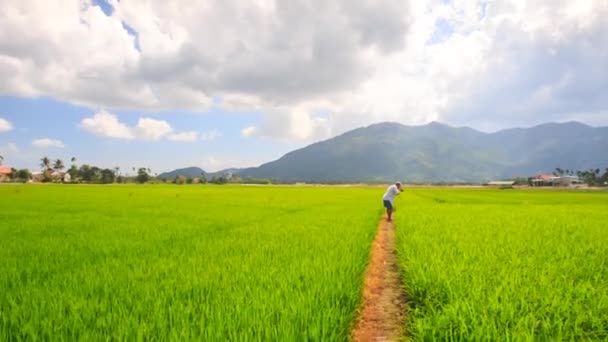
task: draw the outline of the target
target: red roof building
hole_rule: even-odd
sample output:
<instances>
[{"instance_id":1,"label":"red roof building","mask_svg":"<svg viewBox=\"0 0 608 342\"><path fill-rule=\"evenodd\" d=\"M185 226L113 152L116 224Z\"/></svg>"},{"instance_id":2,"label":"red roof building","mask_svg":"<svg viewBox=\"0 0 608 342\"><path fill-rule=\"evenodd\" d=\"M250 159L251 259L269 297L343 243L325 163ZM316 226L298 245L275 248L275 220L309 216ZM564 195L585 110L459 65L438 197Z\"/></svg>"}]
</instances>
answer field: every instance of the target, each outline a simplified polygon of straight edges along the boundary
<instances>
[{"instance_id":1,"label":"red roof building","mask_svg":"<svg viewBox=\"0 0 608 342\"><path fill-rule=\"evenodd\" d=\"M9 167L4 166L0 166L0 174L3 175L8 175L12 173L12 169Z\"/></svg>"},{"instance_id":2,"label":"red roof building","mask_svg":"<svg viewBox=\"0 0 608 342\"><path fill-rule=\"evenodd\" d=\"M582 184L579 177L570 175L557 176L552 174L540 174L531 180L533 186L569 186L573 185Z\"/></svg>"},{"instance_id":3,"label":"red roof building","mask_svg":"<svg viewBox=\"0 0 608 342\"><path fill-rule=\"evenodd\" d=\"M552 180L558 177L552 174L540 174L534 179L538 180L547 181Z\"/></svg>"}]
</instances>

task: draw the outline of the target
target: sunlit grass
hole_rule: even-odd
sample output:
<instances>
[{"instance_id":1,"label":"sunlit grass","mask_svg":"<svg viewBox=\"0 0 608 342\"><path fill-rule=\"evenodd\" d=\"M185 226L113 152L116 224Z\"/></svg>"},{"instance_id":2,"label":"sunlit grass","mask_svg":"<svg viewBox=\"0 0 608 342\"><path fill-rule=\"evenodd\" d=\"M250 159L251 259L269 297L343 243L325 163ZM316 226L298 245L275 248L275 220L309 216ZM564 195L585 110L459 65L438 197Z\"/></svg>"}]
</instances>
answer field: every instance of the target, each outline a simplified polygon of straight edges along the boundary
<instances>
[{"instance_id":1,"label":"sunlit grass","mask_svg":"<svg viewBox=\"0 0 608 342\"><path fill-rule=\"evenodd\" d=\"M35 186L0 186L0 340L29 339L75 339L90 340L152 338L160 340L172 339L288 341L295 340L346 340L360 300L362 278L380 211L377 189L368 189L208 186Z\"/></svg>"},{"instance_id":2,"label":"sunlit grass","mask_svg":"<svg viewBox=\"0 0 608 342\"><path fill-rule=\"evenodd\" d=\"M399 256L403 269L409 303L408 328L410 335L416 340L577 340L608 340L608 194L546 191L414 189L408 189L400 200L397 219Z\"/></svg>"}]
</instances>

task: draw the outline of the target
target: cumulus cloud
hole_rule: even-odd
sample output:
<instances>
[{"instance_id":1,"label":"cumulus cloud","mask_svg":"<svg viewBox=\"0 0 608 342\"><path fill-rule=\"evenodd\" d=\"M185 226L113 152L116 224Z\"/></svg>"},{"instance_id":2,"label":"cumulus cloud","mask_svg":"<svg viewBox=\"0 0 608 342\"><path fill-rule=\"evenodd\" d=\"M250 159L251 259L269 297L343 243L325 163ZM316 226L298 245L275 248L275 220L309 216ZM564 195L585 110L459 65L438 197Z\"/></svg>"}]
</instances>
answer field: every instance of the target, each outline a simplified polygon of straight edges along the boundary
<instances>
[{"instance_id":1,"label":"cumulus cloud","mask_svg":"<svg viewBox=\"0 0 608 342\"><path fill-rule=\"evenodd\" d=\"M1 118L0 119L0 133L7 132L13 129L13 127L12 123L5 119Z\"/></svg>"},{"instance_id":2,"label":"cumulus cloud","mask_svg":"<svg viewBox=\"0 0 608 342\"><path fill-rule=\"evenodd\" d=\"M0 16L2 25L0 71L14 80L0 89L7 93L29 95L52 95L72 102L113 107L157 110L171 108L204 110L211 104L210 96L242 92L278 101L302 98L348 88L362 78L369 67L363 55L371 50L392 51L403 45L403 34L407 29L407 3L400 0L383 0L384 6L364 0L278 2L262 0L244 3L239 1L211 1L191 4L185 7L159 0L125 2L109 1L114 10L111 16L106 16L99 7L87 1L70 0L59 6L50 3L18 0L9 0ZM17 35L23 37L18 42L11 38ZM124 24L133 29L136 36L127 30ZM77 47L72 41L82 42Z\"/></svg>"},{"instance_id":3,"label":"cumulus cloud","mask_svg":"<svg viewBox=\"0 0 608 342\"><path fill-rule=\"evenodd\" d=\"M140 118L136 126L133 130L136 136L144 140L158 140L172 132L173 130L167 122L163 120L159 120L148 118Z\"/></svg>"},{"instance_id":4,"label":"cumulus cloud","mask_svg":"<svg viewBox=\"0 0 608 342\"><path fill-rule=\"evenodd\" d=\"M445 109L440 113L442 119L458 124L472 124L493 129L516 125L527 125L547 121L564 121L573 119L594 123L594 118L608 108L608 99L603 95L608 89L608 34L608 23L600 18L608 14L608 3L601 1L570 2L566 1L540 1L521 3L505 1L488 4L486 18L474 33L458 32L448 40L462 47L465 42L472 43L476 53L466 58L476 67L466 69L462 75L451 79L446 88L451 95ZM608 124L608 116L604 116L603 124ZM445 44L438 48L446 51Z\"/></svg>"},{"instance_id":5,"label":"cumulus cloud","mask_svg":"<svg viewBox=\"0 0 608 342\"><path fill-rule=\"evenodd\" d=\"M150 118L140 118L135 126L131 127L119 120L117 116L104 110L100 110L91 117L85 118L81 121L80 126L87 131L98 136L119 139L132 140L137 139L147 141L157 141L165 137L169 140L173 141L188 142L193 142L199 140L199 133L195 131L176 132L167 121ZM204 140L212 140L221 135L216 129L205 133L200 137Z\"/></svg>"},{"instance_id":6,"label":"cumulus cloud","mask_svg":"<svg viewBox=\"0 0 608 342\"><path fill-rule=\"evenodd\" d=\"M106 137L131 140L135 138L135 134L133 134L132 129L119 121L116 115L109 113L104 110L102 110L95 113L92 117L83 119L80 126L89 132L99 136Z\"/></svg>"},{"instance_id":7,"label":"cumulus cloud","mask_svg":"<svg viewBox=\"0 0 608 342\"><path fill-rule=\"evenodd\" d=\"M48 138L39 138L41 139L36 139L32 141L32 146L39 148L64 148L65 146L63 142L62 141Z\"/></svg>"},{"instance_id":8,"label":"cumulus cloud","mask_svg":"<svg viewBox=\"0 0 608 342\"><path fill-rule=\"evenodd\" d=\"M158 140L167 135L173 131L171 127L166 121L148 118L140 118L136 126L131 127L119 121L117 116L104 110L95 113L92 117L81 120L81 127L93 134L100 136L113 138L130 140L138 138L144 140Z\"/></svg>"},{"instance_id":9,"label":"cumulus cloud","mask_svg":"<svg viewBox=\"0 0 608 342\"><path fill-rule=\"evenodd\" d=\"M31 0L6 0L0 13L0 78L0 95L47 96L95 108L134 109L141 111L179 110L206 111L216 98L224 109L262 112L265 122L242 130L242 135L308 141L330 136L360 125L387 120L418 124L433 120L491 128L575 118L608 124L607 111L608 49L608 3L604 0L571 1L565 0L518 1L422 0L345 0L243 1L231 0L194 2L186 6L160 0L136 1L108 0L114 10L109 17L90 1L67 0L61 5ZM115 138L158 140L175 133L158 120L141 122L142 127L126 128L109 121ZM104 128L94 134L109 136Z\"/></svg>"},{"instance_id":10,"label":"cumulus cloud","mask_svg":"<svg viewBox=\"0 0 608 342\"><path fill-rule=\"evenodd\" d=\"M242 129L241 135L246 137L259 136L264 136L274 138L281 140L316 140L326 138L331 135L331 129L327 118L310 114L308 110L297 108L293 109L286 107L281 108L274 108L266 113L265 119L261 127L250 126Z\"/></svg>"}]
</instances>

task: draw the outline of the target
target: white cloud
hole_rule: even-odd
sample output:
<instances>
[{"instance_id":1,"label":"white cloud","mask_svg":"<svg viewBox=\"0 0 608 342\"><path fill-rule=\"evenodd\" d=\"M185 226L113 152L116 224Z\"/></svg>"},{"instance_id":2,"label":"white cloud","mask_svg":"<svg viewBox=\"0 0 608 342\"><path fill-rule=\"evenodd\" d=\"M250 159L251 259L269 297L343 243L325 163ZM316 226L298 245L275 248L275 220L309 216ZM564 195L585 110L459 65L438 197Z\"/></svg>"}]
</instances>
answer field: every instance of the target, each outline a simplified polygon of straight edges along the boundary
<instances>
[{"instance_id":1,"label":"white cloud","mask_svg":"<svg viewBox=\"0 0 608 342\"><path fill-rule=\"evenodd\" d=\"M83 119L80 124L82 128L93 134L104 137L129 140L138 139L153 141L158 140L170 134L173 130L169 124L165 121L148 118L140 118L135 127L130 127L120 121L116 115L103 110L97 112L91 117Z\"/></svg>"},{"instance_id":2,"label":"white cloud","mask_svg":"<svg viewBox=\"0 0 608 342\"><path fill-rule=\"evenodd\" d=\"M171 133L173 130L167 122L163 120L159 120L148 118L140 118L137 125L133 130L136 136L144 140L158 140L163 137Z\"/></svg>"},{"instance_id":3,"label":"white cloud","mask_svg":"<svg viewBox=\"0 0 608 342\"><path fill-rule=\"evenodd\" d=\"M307 141L328 138L331 134L331 128L327 118L310 114L315 110L304 107L299 108L279 107L274 108L266 113L265 120L261 127L250 126L242 129L241 135L246 137L257 136L264 136L287 141L293 140L298 141Z\"/></svg>"},{"instance_id":4,"label":"white cloud","mask_svg":"<svg viewBox=\"0 0 608 342\"><path fill-rule=\"evenodd\" d=\"M109 0L115 10L110 17L88 1L66 0L62 5L32 0L6 0L0 13L0 78L0 95L47 96L96 108L125 108L143 111L178 110L206 111L215 98L224 109L263 112L264 123L242 130L242 136L267 136L283 140L310 141L333 135L356 126L387 120L416 124L437 120L488 128L575 118L608 124L608 118L602 115L608 108L606 90L608 50L608 3L604 0L569 1L565 0L507 0L485 1L459 0L382 1L350 0L325 1L315 0L273 1L210 0L182 6L162 0L128 1ZM104 125L93 121L94 134L125 139L161 139L175 133L159 120L142 122L142 127L123 129L117 121L106 123L114 129L99 128ZM124 29L123 22L137 31L136 38Z\"/></svg>"},{"instance_id":5,"label":"white cloud","mask_svg":"<svg viewBox=\"0 0 608 342\"><path fill-rule=\"evenodd\" d=\"M147 141L157 141L164 138L172 141L189 142L194 142L198 140L213 140L222 135L220 131L213 130L200 134L195 131L174 132L173 128L167 121L150 118L140 118L135 126L131 127L120 121L116 115L103 110L94 113L92 117L86 118L81 121L80 126L90 133L100 136L110 138L132 140L137 139Z\"/></svg>"},{"instance_id":6,"label":"white cloud","mask_svg":"<svg viewBox=\"0 0 608 342\"><path fill-rule=\"evenodd\" d=\"M63 142L62 141L48 138L39 138L41 139L36 139L32 141L32 146L39 148L64 148L65 146Z\"/></svg>"},{"instance_id":7,"label":"white cloud","mask_svg":"<svg viewBox=\"0 0 608 342\"><path fill-rule=\"evenodd\" d=\"M5 119L1 118L0 119L0 133L7 132L13 129L13 127L12 123Z\"/></svg>"},{"instance_id":8,"label":"white cloud","mask_svg":"<svg viewBox=\"0 0 608 342\"><path fill-rule=\"evenodd\" d=\"M92 117L83 119L80 126L89 132L99 136L130 140L135 138L135 134L133 134L132 129L119 121L116 115L107 112L102 110L95 113Z\"/></svg>"},{"instance_id":9,"label":"white cloud","mask_svg":"<svg viewBox=\"0 0 608 342\"><path fill-rule=\"evenodd\" d=\"M194 131L187 131L185 132L175 133L168 136L168 139L172 141L187 142L195 142L198 140L199 136L198 132Z\"/></svg>"},{"instance_id":10,"label":"white cloud","mask_svg":"<svg viewBox=\"0 0 608 342\"><path fill-rule=\"evenodd\" d=\"M257 132L257 128L254 126L249 126L247 127L242 129L241 131L241 135L247 137L254 136Z\"/></svg>"}]
</instances>

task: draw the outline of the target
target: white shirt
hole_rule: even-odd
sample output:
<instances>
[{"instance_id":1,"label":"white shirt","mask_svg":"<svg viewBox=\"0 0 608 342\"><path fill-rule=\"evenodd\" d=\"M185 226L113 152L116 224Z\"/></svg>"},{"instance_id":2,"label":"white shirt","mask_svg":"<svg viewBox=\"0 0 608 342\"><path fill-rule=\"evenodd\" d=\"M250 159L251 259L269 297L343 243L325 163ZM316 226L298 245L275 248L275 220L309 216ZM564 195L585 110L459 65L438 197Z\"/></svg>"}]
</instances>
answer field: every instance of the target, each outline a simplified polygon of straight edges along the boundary
<instances>
[{"instance_id":1,"label":"white shirt","mask_svg":"<svg viewBox=\"0 0 608 342\"><path fill-rule=\"evenodd\" d=\"M383 200L386 200L391 202L391 204L394 204L394 200L397 195L399 195L400 191L395 184L393 184L388 187L383 197Z\"/></svg>"}]
</instances>

